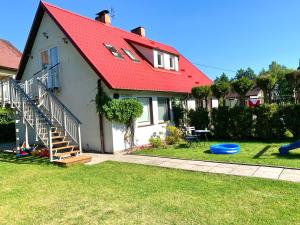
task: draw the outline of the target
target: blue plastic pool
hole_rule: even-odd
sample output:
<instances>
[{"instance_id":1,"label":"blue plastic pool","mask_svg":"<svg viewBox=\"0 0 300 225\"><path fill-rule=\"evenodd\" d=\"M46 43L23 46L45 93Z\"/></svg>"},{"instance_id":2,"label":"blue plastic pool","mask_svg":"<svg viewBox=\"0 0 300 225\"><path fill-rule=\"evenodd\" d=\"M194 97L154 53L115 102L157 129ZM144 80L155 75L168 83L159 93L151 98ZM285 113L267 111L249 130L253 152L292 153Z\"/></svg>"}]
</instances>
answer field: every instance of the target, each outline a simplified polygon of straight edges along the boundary
<instances>
[{"instance_id":1,"label":"blue plastic pool","mask_svg":"<svg viewBox=\"0 0 300 225\"><path fill-rule=\"evenodd\" d=\"M226 144L219 144L211 145L210 148L210 152L214 154L235 154L240 152L240 146L236 144L228 143L224 143Z\"/></svg>"}]
</instances>

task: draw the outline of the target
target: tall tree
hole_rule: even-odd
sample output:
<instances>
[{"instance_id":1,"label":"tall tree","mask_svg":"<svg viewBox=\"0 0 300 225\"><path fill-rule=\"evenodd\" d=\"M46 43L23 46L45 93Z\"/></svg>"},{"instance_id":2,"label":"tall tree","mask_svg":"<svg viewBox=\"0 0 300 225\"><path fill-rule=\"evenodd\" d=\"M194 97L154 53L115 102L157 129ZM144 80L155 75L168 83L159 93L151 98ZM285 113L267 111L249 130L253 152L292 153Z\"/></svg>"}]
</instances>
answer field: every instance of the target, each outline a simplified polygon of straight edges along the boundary
<instances>
[{"instance_id":1,"label":"tall tree","mask_svg":"<svg viewBox=\"0 0 300 225\"><path fill-rule=\"evenodd\" d=\"M286 78L286 74L290 73L294 70L292 70L274 61L273 60L269 66L268 65L268 70L265 72L270 74L276 79L276 83L278 87L278 95L281 96L289 96L293 94L293 90L290 85L287 79Z\"/></svg>"},{"instance_id":2,"label":"tall tree","mask_svg":"<svg viewBox=\"0 0 300 225\"><path fill-rule=\"evenodd\" d=\"M229 77L224 73L222 73L220 77L217 77L214 81L214 83L221 82L229 82Z\"/></svg>"},{"instance_id":3,"label":"tall tree","mask_svg":"<svg viewBox=\"0 0 300 225\"><path fill-rule=\"evenodd\" d=\"M300 67L299 70L294 71L290 73L286 74L286 79L291 86L293 90L294 103L297 104L299 99L300 82Z\"/></svg>"},{"instance_id":4,"label":"tall tree","mask_svg":"<svg viewBox=\"0 0 300 225\"><path fill-rule=\"evenodd\" d=\"M258 86L259 87L261 88L264 94L264 102L267 103L271 103L272 99L272 92L276 83L276 78L270 74L266 73L261 73L261 75L260 76L256 78L256 82Z\"/></svg>"},{"instance_id":5,"label":"tall tree","mask_svg":"<svg viewBox=\"0 0 300 225\"><path fill-rule=\"evenodd\" d=\"M205 105L207 109L208 98L210 94L210 86L196 86L198 87L193 87L192 89L192 93L193 97L199 100L200 100L201 104L201 107L203 107L202 101L205 100Z\"/></svg>"},{"instance_id":6,"label":"tall tree","mask_svg":"<svg viewBox=\"0 0 300 225\"><path fill-rule=\"evenodd\" d=\"M225 102L225 98L226 94L228 94L230 90L230 85L228 76L224 73L223 72L221 76L216 78L213 85L211 85L211 91L214 96L218 99L219 103L219 104L224 106Z\"/></svg>"},{"instance_id":7,"label":"tall tree","mask_svg":"<svg viewBox=\"0 0 300 225\"><path fill-rule=\"evenodd\" d=\"M245 106L246 95L248 91L252 88L253 84L253 81L246 77L242 77L240 78L235 80L231 82L231 85L234 91L239 95L240 99L240 104L241 106Z\"/></svg>"},{"instance_id":8,"label":"tall tree","mask_svg":"<svg viewBox=\"0 0 300 225\"><path fill-rule=\"evenodd\" d=\"M255 75L254 70L249 67L245 70L243 69L239 69L236 74L235 79L239 79L243 77L245 77L252 80L256 78L256 73Z\"/></svg>"}]
</instances>

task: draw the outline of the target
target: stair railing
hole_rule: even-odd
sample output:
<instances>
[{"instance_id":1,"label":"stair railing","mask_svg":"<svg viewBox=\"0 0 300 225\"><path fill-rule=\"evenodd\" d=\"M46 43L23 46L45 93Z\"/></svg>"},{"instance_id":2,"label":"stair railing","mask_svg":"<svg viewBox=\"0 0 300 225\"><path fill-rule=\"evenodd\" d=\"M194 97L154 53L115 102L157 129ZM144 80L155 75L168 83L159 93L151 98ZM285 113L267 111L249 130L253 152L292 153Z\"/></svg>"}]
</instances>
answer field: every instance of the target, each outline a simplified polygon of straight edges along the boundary
<instances>
[{"instance_id":1,"label":"stair railing","mask_svg":"<svg viewBox=\"0 0 300 225\"><path fill-rule=\"evenodd\" d=\"M50 161L53 161L52 140L52 128L54 127L52 123L42 111L38 108L36 104L28 94L24 90L18 83L18 82L10 78L9 83L9 89L11 106L17 109L22 115L23 120L32 127L35 131L37 137L42 141L45 146L49 148L50 156Z\"/></svg>"},{"instance_id":2,"label":"stair railing","mask_svg":"<svg viewBox=\"0 0 300 225\"><path fill-rule=\"evenodd\" d=\"M56 97L53 92L51 92L43 82L39 79L37 81L39 97L40 99L40 103L49 113L49 119L54 122L58 123L63 129L65 133L65 136L69 136L72 140L73 142L79 146L80 154L82 154L81 137L81 123L79 119Z\"/></svg>"}]
</instances>

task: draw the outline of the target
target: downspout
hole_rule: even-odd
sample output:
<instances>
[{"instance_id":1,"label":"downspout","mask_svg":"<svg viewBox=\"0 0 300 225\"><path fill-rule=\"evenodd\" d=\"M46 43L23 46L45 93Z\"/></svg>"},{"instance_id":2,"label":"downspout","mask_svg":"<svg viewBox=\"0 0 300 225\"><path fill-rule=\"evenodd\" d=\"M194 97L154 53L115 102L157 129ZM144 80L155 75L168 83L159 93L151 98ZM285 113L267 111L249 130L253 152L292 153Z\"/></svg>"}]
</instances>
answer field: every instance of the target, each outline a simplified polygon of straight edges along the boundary
<instances>
[{"instance_id":1,"label":"downspout","mask_svg":"<svg viewBox=\"0 0 300 225\"><path fill-rule=\"evenodd\" d=\"M103 130L104 124L104 116L101 114L99 114L99 118L100 132L100 139L101 149L101 153L105 153L103 154L107 153L105 149L105 145L104 132L104 128ZM102 93L101 92L101 81L99 78L98 83L98 94Z\"/></svg>"}]
</instances>

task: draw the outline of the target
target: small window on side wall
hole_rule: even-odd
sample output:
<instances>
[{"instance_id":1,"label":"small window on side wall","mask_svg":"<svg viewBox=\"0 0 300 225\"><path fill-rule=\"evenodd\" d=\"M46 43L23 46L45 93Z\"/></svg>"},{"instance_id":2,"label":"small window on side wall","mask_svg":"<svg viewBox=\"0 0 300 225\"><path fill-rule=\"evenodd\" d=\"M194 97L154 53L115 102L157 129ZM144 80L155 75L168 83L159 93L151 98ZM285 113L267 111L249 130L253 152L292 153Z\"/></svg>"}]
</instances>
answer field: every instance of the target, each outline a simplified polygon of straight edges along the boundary
<instances>
[{"instance_id":1,"label":"small window on side wall","mask_svg":"<svg viewBox=\"0 0 300 225\"><path fill-rule=\"evenodd\" d=\"M144 126L153 124L152 109L152 98L148 97L138 97L137 99L141 104L143 108L143 113L139 119L138 117L138 125L140 126Z\"/></svg>"},{"instance_id":2,"label":"small window on side wall","mask_svg":"<svg viewBox=\"0 0 300 225\"><path fill-rule=\"evenodd\" d=\"M157 54L157 63L158 67L164 67L164 57L163 53L159 52Z\"/></svg>"},{"instance_id":3,"label":"small window on side wall","mask_svg":"<svg viewBox=\"0 0 300 225\"><path fill-rule=\"evenodd\" d=\"M169 61L170 64L170 68L171 70L175 70L175 57L174 56L170 56L170 60L169 58L170 62Z\"/></svg>"},{"instance_id":4,"label":"small window on side wall","mask_svg":"<svg viewBox=\"0 0 300 225\"><path fill-rule=\"evenodd\" d=\"M162 97L158 97L160 98L157 98L158 108L158 118L160 123L166 122L170 120L170 113L169 98Z\"/></svg>"},{"instance_id":5,"label":"small window on side wall","mask_svg":"<svg viewBox=\"0 0 300 225\"><path fill-rule=\"evenodd\" d=\"M123 57L116 49L116 48L109 44L104 44L104 45L111 53L113 55L117 58L123 59Z\"/></svg>"}]
</instances>

